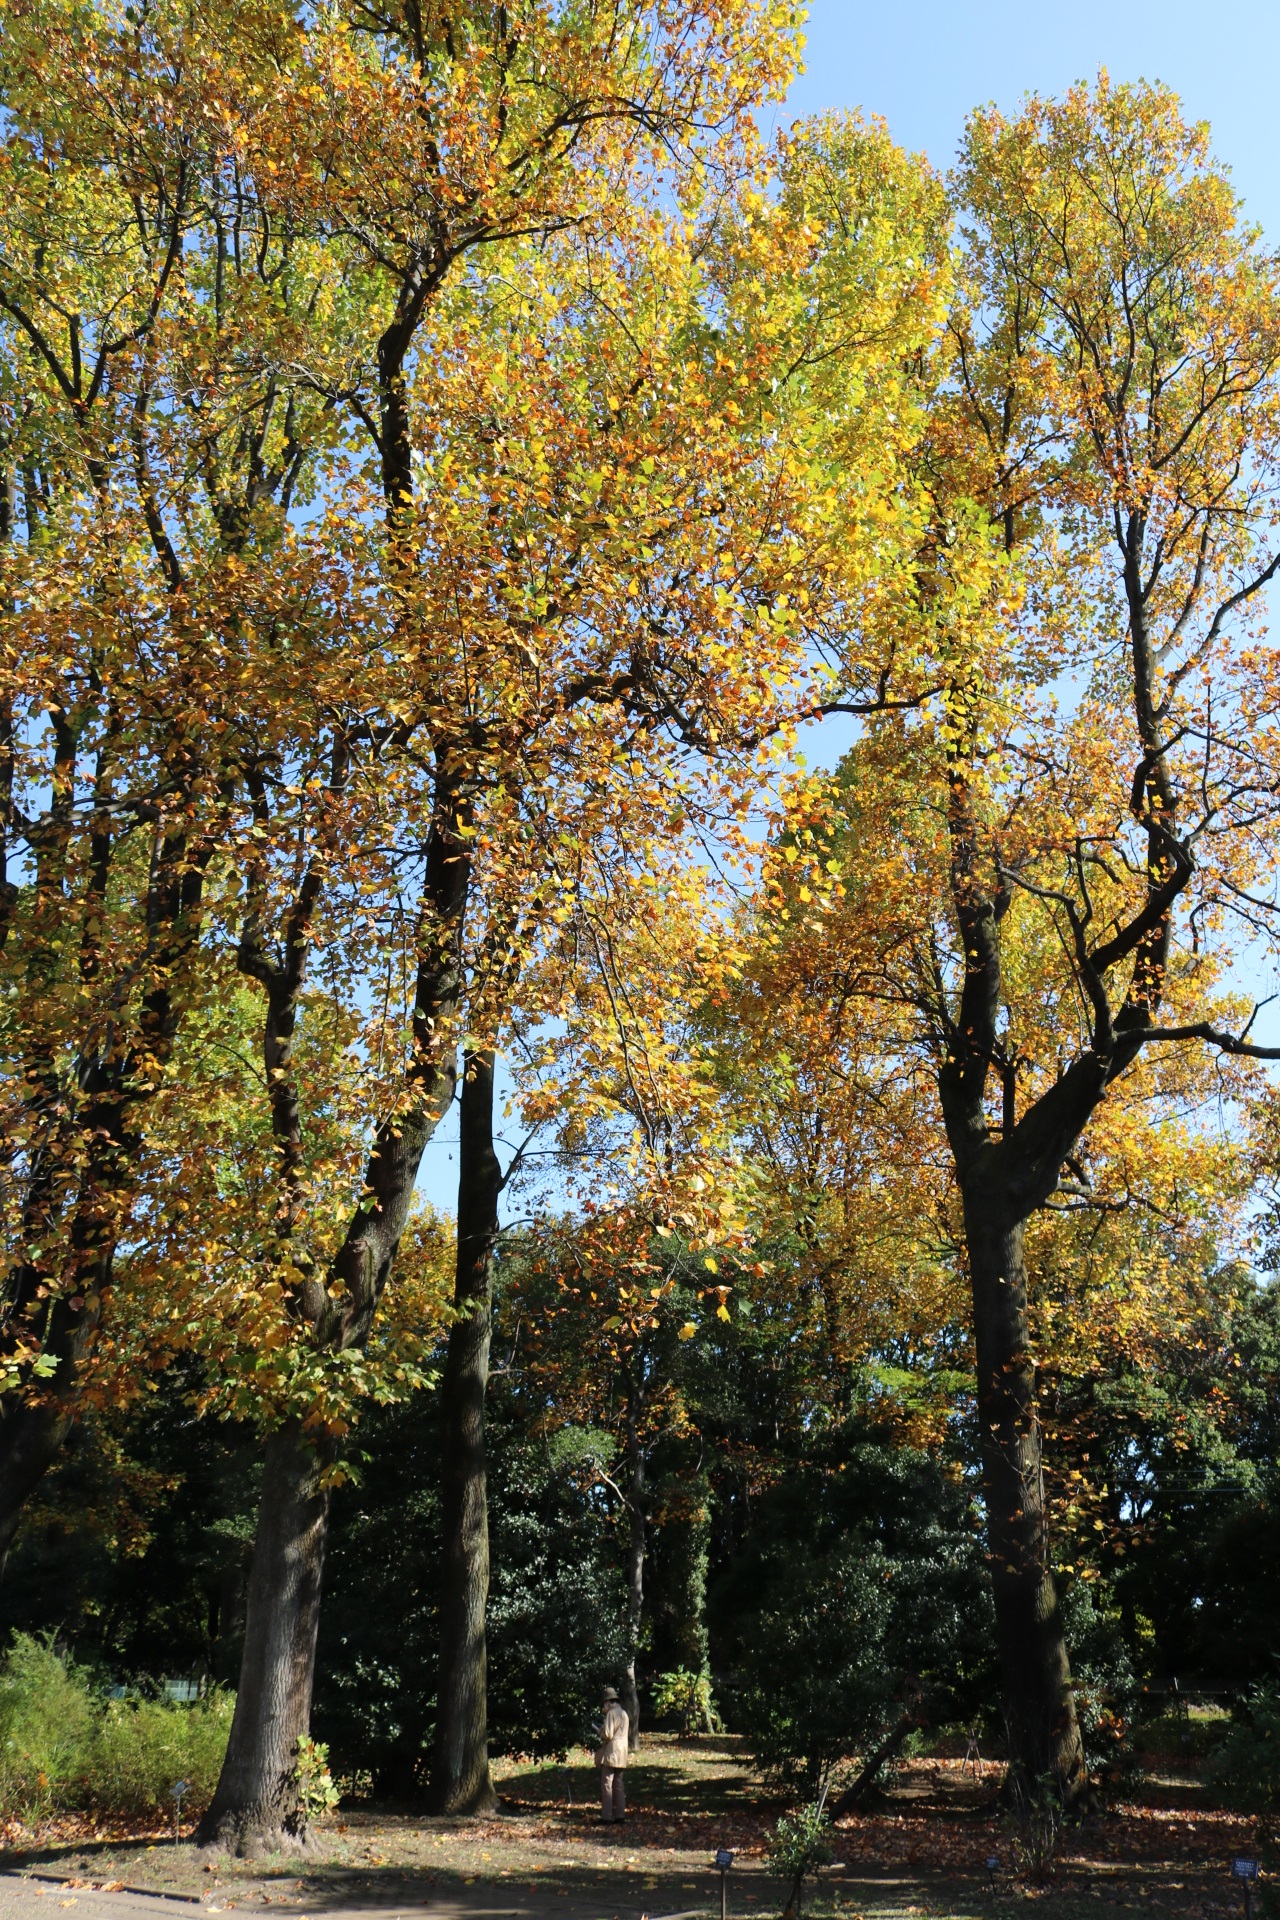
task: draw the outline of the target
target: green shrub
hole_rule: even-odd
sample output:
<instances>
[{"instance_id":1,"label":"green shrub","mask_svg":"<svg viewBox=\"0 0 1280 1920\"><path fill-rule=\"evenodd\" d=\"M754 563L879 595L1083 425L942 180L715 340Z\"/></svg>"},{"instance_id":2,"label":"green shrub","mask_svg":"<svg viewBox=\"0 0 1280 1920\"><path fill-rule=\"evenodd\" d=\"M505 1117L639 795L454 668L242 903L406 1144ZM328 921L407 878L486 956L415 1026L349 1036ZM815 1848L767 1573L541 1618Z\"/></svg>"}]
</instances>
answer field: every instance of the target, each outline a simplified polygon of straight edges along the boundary
<instances>
[{"instance_id":1,"label":"green shrub","mask_svg":"<svg viewBox=\"0 0 1280 1920\"><path fill-rule=\"evenodd\" d=\"M292 1776L298 1787L301 1809L305 1820L309 1822L333 1811L339 1803L341 1796L329 1770L328 1746L302 1734L296 1741L296 1758Z\"/></svg>"},{"instance_id":2,"label":"green shrub","mask_svg":"<svg viewBox=\"0 0 1280 1920\"><path fill-rule=\"evenodd\" d=\"M1274 1684L1255 1689L1247 1698L1228 1734L1211 1754L1207 1769L1208 1776L1230 1802L1268 1812L1280 1807L1280 1691Z\"/></svg>"},{"instance_id":3,"label":"green shrub","mask_svg":"<svg viewBox=\"0 0 1280 1920\"><path fill-rule=\"evenodd\" d=\"M55 1810L89 1804L115 1812L144 1814L171 1809L173 1784L181 1778L189 1783L183 1807L195 1811L207 1805L215 1788L230 1730L234 1696L218 1691L189 1706L154 1700L104 1700L92 1691L86 1675L56 1652L51 1639L16 1633L0 1668L0 1812L31 1821Z\"/></svg>"},{"instance_id":4,"label":"green shrub","mask_svg":"<svg viewBox=\"0 0 1280 1920\"><path fill-rule=\"evenodd\" d=\"M95 1705L85 1676L56 1653L50 1636L41 1638L17 1632L0 1668L0 1810L30 1821L54 1807L78 1804L84 1796L93 1743Z\"/></svg>"},{"instance_id":5,"label":"green shrub","mask_svg":"<svg viewBox=\"0 0 1280 1920\"><path fill-rule=\"evenodd\" d=\"M659 1676L653 1687L653 1704L656 1712L662 1719L672 1715L680 1720L680 1738L687 1738L696 1731L711 1732L721 1731L721 1722L712 1694L710 1675L679 1668Z\"/></svg>"},{"instance_id":6,"label":"green shrub","mask_svg":"<svg viewBox=\"0 0 1280 1920\"><path fill-rule=\"evenodd\" d=\"M832 1822L825 1809L826 1796L825 1791L820 1798L779 1819L767 1846L768 1857L775 1871L791 1883L786 1911L801 1920L803 1882L834 1858L832 1843Z\"/></svg>"},{"instance_id":7,"label":"green shrub","mask_svg":"<svg viewBox=\"0 0 1280 1920\"><path fill-rule=\"evenodd\" d=\"M228 1740L235 1697L217 1689L191 1706L148 1700L107 1701L95 1731L87 1785L89 1798L98 1806L118 1812L142 1814L172 1807L171 1788L178 1779L189 1783L183 1810L201 1811L212 1798Z\"/></svg>"},{"instance_id":8,"label":"green shrub","mask_svg":"<svg viewBox=\"0 0 1280 1920\"><path fill-rule=\"evenodd\" d=\"M837 1761L874 1752L909 1704L923 1698L937 1719L978 1713L993 1689L989 1649L993 1632L989 1584L968 1491L949 1482L934 1462L851 1425L805 1443L812 1449L753 1504L751 1526L713 1590L712 1615L718 1622L714 1662L726 1700L726 1716L767 1770L811 1796Z\"/></svg>"}]
</instances>

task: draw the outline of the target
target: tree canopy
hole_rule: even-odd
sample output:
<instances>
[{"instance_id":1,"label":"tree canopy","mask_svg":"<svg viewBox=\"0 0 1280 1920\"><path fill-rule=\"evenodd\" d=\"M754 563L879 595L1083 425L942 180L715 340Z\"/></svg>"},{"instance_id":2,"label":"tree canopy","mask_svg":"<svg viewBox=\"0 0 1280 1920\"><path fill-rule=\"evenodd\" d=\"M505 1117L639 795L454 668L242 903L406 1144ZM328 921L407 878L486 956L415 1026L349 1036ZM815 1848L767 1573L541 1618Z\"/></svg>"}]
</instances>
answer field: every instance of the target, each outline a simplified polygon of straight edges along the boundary
<instances>
[{"instance_id":1,"label":"tree canopy","mask_svg":"<svg viewBox=\"0 0 1280 1920\"><path fill-rule=\"evenodd\" d=\"M583 1698L607 1671L622 1681L634 1738L655 1697L708 1724L728 1712L779 1776L816 1781L861 1754L857 1791L922 1719L1000 1718L1013 1779L1080 1803L1141 1678L1193 1665L1239 1688L1232 1606L1261 1646L1275 1611L1237 1544L1246 1513L1275 1501L1274 1090L1250 981L1274 960L1279 688L1267 593L1280 566L1280 280L1208 140L1164 87L1109 81L973 116L946 178L857 113L760 132L800 58L798 15L771 0L322 8L10 4L0 54L0 953L4 1260L0 1536L15 1625L60 1625L105 1665L145 1669L165 1637L238 1692L205 1839L242 1848L304 1836L311 1712L349 1771L451 1813L491 1806L490 1741L555 1754L581 1734ZM423 1156L456 1123L456 1203L426 1204ZM844 728L835 764L803 762L822 720Z\"/></svg>"}]
</instances>

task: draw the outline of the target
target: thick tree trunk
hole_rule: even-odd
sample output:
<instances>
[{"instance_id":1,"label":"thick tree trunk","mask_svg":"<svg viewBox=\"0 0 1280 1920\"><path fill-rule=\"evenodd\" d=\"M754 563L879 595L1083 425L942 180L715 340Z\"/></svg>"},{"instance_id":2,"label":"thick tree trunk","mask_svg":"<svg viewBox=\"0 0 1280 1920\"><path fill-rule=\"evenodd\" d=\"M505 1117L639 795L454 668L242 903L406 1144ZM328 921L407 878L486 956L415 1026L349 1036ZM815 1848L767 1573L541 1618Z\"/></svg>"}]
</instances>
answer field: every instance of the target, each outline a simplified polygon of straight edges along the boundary
<instances>
[{"instance_id":1,"label":"thick tree trunk","mask_svg":"<svg viewBox=\"0 0 1280 1920\"><path fill-rule=\"evenodd\" d=\"M973 724L957 737L950 778L951 892L965 958L963 985L955 1015L941 1013L938 1089L961 1190L974 1314L978 1408L988 1544L1010 1752L1010 1783L1018 1795L1038 1796L1046 1785L1067 1805L1087 1789L1064 1634L1051 1568L1034 1361L1030 1349L1023 1242L1024 1223L1055 1191L1064 1162L1122 1060L1099 1044L1085 1051L1018 1116L1018 1062L1009 1056L1000 1027L1003 986L1000 927L1012 899L1008 875L986 870L983 832L974 809L969 754L976 750L977 688L957 688L957 710ZM986 1103L992 1070L998 1075L1003 1109L997 1141Z\"/></svg>"},{"instance_id":2,"label":"thick tree trunk","mask_svg":"<svg viewBox=\"0 0 1280 1920\"><path fill-rule=\"evenodd\" d=\"M240 969L263 985L266 995L263 1053L278 1160L277 1238L303 1276L292 1290L287 1309L323 1349L357 1347L367 1338L408 1216L422 1152L454 1096L456 1048L451 1029L462 985L461 938L470 864L456 850L457 807L447 783L429 839L427 882L420 910L420 949L414 1008L415 1062L406 1087L409 1101L382 1118L366 1163L364 1200L351 1216L346 1236L327 1274L315 1272L296 1231L306 1215L302 1110L292 1061L296 1022L310 952L313 916L322 895L325 863L318 856L305 871L285 921L282 942L265 938L261 877L251 885L238 954ZM226 1766L202 1834L240 1846L295 1840L304 1830L291 1777L297 1736L307 1731L317 1637L327 1499L299 1451L264 1481L247 1610L242 1678ZM336 796L345 789L346 743L334 739L329 786ZM261 780L250 774L256 804L266 808ZM302 1582L303 1561L313 1562L310 1584Z\"/></svg>"},{"instance_id":3,"label":"thick tree trunk","mask_svg":"<svg viewBox=\"0 0 1280 1920\"><path fill-rule=\"evenodd\" d=\"M973 1299L984 1499L1011 1763L1016 1784L1034 1794L1046 1783L1070 1805L1087 1785L1058 1598L1050 1564L1034 1362L1030 1350L1022 1222L1007 1224L997 1198L984 1181L966 1194L965 1221Z\"/></svg>"},{"instance_id":4,"label":"thick tree trunk","mask_svg":"<svg viewBox=\"0 0 1280 1920\"><path fill-rule=\"evenodd\" d=\"M461 1094L456 1304L461 1314L451 1327L441 1395L443 1535L439 1687L430 1804L439 1813L478 1813L496 1805L488 1761L486 1615L489 1569L484 1407L489 1365L493 1263L502 1179L493 1141L494 1055L488 1050L467 1054Z\"/></svg>"},{"instance_id":5,"label":"thick tree trunk","mask_svg":"<svg viewBox=\"0 0 1280 1920\"><path fill-rule=\"evenodd\" d=\"M629 1718L629 1749L633 1751L639 1745L640 1729L637 1664L643 1618L646 1545L645 1506L646 1482L644 1453L640 1437L640 1397L642 1389L629 1363L624 1369L628 1474L628 1532L626 1558L626 1579L628 1599L628 1657L625 1671L622 1703Z\"/></svg>"},{"instance_id":6,"label":"thick tree trunk","mask_svg":"<svg viewBox=\"0 0 1280 1920\"><path fill-rule=\"evenodd\" d=\"M276 1431L267 1442L254 1553L250 1573L240 1679L229 1744L214 1799L201 1824L198 1837L202 1844L225 1846L241 1854L300 1846L307 1833L294 1776L298 1738L308 1733L329 1496L321 1481L328 1450L308 1443L297 1420Z\"/></svg>"}]
</instances>

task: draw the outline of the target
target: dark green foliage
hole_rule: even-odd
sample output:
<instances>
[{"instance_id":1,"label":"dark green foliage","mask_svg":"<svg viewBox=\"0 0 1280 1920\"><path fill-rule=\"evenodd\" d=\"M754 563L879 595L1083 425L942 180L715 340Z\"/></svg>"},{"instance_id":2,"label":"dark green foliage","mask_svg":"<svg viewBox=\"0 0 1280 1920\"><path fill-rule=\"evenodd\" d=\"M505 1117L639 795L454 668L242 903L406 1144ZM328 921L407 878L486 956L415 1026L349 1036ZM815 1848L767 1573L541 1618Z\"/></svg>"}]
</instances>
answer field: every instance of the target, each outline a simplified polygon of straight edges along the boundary
<instances>
[{"instance_id":1,"label":"dark green foliage","mask_svg":"<svg viewBox=\"0 0 1280 1920\"><path fill-rule=\"evenodd\" d=\"M779 1819L767 1847L768 1856L773 1869L791 1885L785 1912L801 1920L804 1881L833 1859L832 1822L826 1810L824 1799L820 1798Z\"/></svg>"},{"instance_id":2,"label":"dark green foliage","mask_svg":"<svg viewBox=\"0 0 1280 1920\"><path fill-rule=\"evenodd\" d=\"M1148 1714L1176 1677L1182 1691L1206 1690L1237 1696L1273 1672L1280 1628L1280 1503L1280 1290L1230 1269L1203 1276L1194 1338L1171 1339L1137 1362L1126 1356L1079 1378L1049 1374L1041 1397L1050 1437L1046 1460L1054 1483L1055 1545L1069 1572L1063 1588L1069 1598L1072 1574L1089 1576L1089 1619L1067 1623L1075 1660L1102 1713L1126 1717L1137 1704ZM1155 1695L1138 1704L1142 1688Z\"/></svg>"},{"instance_id":3,"label":"dark green foliage","mask_svg":"<svg viewBox=\"0 0 1280 1920\"><path fill-rule=\"evenodd\" d=\"M1150 1622L1150 1642L1135 1649L1153 1683L1162 1688L1176 1676L1182 1686L1237 1693L1274 1668L1277 1633L1280 1629L1280 1518L1274 1497L1247 1499L1206 1493L1201 1502L1174 1502L1113 1586L1139 1623Z\"/></svg>"},{"instance_id":4,"label":"dark green foliage","mask_svg":"<svg viewBox=\"0 0 1280 1920\"><path fill-rule=\"evenodd\" d=\"M1131 1777L1133 1765L1131 1735L1141 1691L1119 1609L1107 1603L1109 1591L1100 1584L1069 1576L1059 1579L1060 1600L1086 1764L1092 1777L1119 1786Z\"/></svg>"},{"instance_id":5,"label":"dark green foliage","mask_svg":"<svg viewBox=\"0 0 1280 1920\"><path fill-rule=\"evenodd\" d=\"M970 1715L994 1697L990 1668L991 1606L976 1518L968 1491L927 1458L853 1425L820 1441L754 1504L751 1531L712 1591L713 1659L731 1724L745 1732L768 1767L814 1781L833 1760L873 1745L891 1722L913 1707L936 1722Z\"/></svg>"},{"instance_id":6,"label":"dark green foliage","mask_svg":"<svg viewBox=\"0 0 1280 1920\"><path fill-rule=\"evenodd\" d=\"M712 1490L702 1466L699 1438L667 1438L653 1449L651 1461L650 1531L645 1583L650 1615L649 1669L653 1673L685 1671L695 1676L709 1675L709 1646L706 1604L712 1522ZM698 1715L700 1730L710 1730L709 1712Z\"/></svg>"},{"instance_id":7,"label":"dark green foliage","mask_svg":"<svg viewBox=\"0 0 1280 1920\"><path fill-rule=\"evenodd\" d=\"M28 1515L0 1582L0 1630L56 1634L82 1664L108 1681L140 1682L184 1675L236 1678L244 1587L256 1509L260 1456L251 1435L195 1416L193 1374L174 1366L128 1414L90 1417L81 1425ZM315 1698L315 1727L342 1773L371 1775L380 1793L408 1798L417 1791L433 1728L437 1660L438 1448L434 1397L373 1413L355 1437L365 1456L360 1481L335 1493ZM498 1381L491 1392L491 1586L489 1650L491 1737L495 1749L555 1754L583 1737L602 1680L616 1680L622 1660L621 1581L612 1534L569 1433L550 1442L525 1439L514 1400Z\"/></svg>"},{"instance_id":8,"label":"dark green foliage","mask_svg":"<svg viewBox=\"0 0 1280 1920\"><path fill-rule=\"evenodd\" d=\"M601 1525L598 1497L587 1492L579 1479L572 1431L539 1444L499 1430L494 1455L489 1633L490 1657L490 1738L493 1751L562 1755L570 1745L587 1739L602 1685L620 1676L625 1660L624 1591L613 1538Z\"/></svg>"},{"instance_id":9,"label":"dark green foliage","mask_svg":"<svg viewBox=\"0 0 1280 1920\"><path fill-rule=\"evenodd\" d=\"M1272 1684L1253 1689L1241 1704L1229 1732L1211 1756L1207 1770L1210 1779L1232 1803L1251 1810L1273 1813L1280 1807L1280 1688Z\"/></svg>"},{"instance_id":10,"label":"dark green foliage","mask_svg":"<svg viewBox=\"0 0 1280 1920\"><path fill-rule=\"evenodd\" d=\"M409 1799L421 1788L434 1729L438 1635L438 1444L434 1400L422 1399L372 1415L360 1430L364 1460L359 1483L338 1489L333 1502L313 1723L317 1736L329 1743L335 1772L370 1775L375 1793ZM496 1384L489 1405L491 1583L488 1622L488 1692L491 1750L555 1756L585 1737L601 1683L618 1675L623 1655L621 1574L596 1499L580 1476L572 1432L544 1442L522 1435L510 1397Z\"/></svg>"},{"instance_id":11,"label":"dark green foliage","mask_svg":"<svg viewBox=\"0 0 1280 1920\"><path fill-rule=\"evenodd\" d=\"M832 1756L866 1749L907 1710L933 1723L998 1717L980 1518L969 1496L973 1461L931 1462L876 1423L880 1382L909 1363L894 1352L854 1371L834 1360L820 1295L785 1277L787 1246L772 1249L768 1286L735 1285L729 1320L716 1318L692 1255L631 1357L646 1394L646 1672L708 1677L730 1728L748 1733L772 1767L815 1778ZM1222 1757L1224 1783L1264 1777L1268 1688L1280 1674L1280 1290L1206 1286L1204 1336L1148 1365L1045 1384L1065 1623L1091 1767L1118 1781L1143 1721L1170 1679L1264 1701L1242 1713ZM196 1418L197 1374L176 1364L129 1410L87 1416L29 1514L0 1581L0 1630L52 1635L96 1685L191 1674L233 1679L258 1480L258 1448L251 1434ZM489 1387L491 1556L489 1695L493 1749L554 1755L585 1736L602 1680L619 1681L624 1654L619 1375L594 1302L569 1307L558 1285L515 1287L507 1265L513 1336ZM435 1714L439 1463L435 1399L372 1412L355 1436L362 1477L334 1494L313 1721L340 1774L406 1800L419 1793ZM952 1426L949 1445L971 1442L970 1410ZM1090 1489L1073 1521L1067 1507L1078 1485ZM964 1354L940 1335L947 1364Z\"/></svg>"},{"instance_id":12,"label":"dark green foliage","mask_svg":"<svg viewBox=\"0 0 1280 1920\"><path fill-rule=\"evenodd\" d=\"M812 1787L833 1761L875 1743L889 1718L894 1691L907 1676L886 1662L885 1645L891 1623L891 1567L879 1549L853 1542L798 1557L793 1576L778 1567L764 1577L767 1596L752 1618L750 1636L743 1639L731 1698L734 1723L746 1733L762 1763L773 1771L797 1774Z\"/></svg>"},{"instance_id":13,"label":"dark green foliage","mask_svg":"<svg viewBox=\"0 0 1280 1920\"><path fill-rule=\"evenodd\" d=\"M198 1418L192 1401L199 1381L191 1368L175 1363L124 1413L91 1413L77 1428L26 1514L0 1583L0 1634L54 1631L79 1660L115 1680L189 1675L233 1683L238 1671L244 1590L257 1505L258 1453L253 1436L242 1429Z\"/></svg>"},{"instance_id":14,"label":"dark green foliage","mask_svg":"<svg viewBox=\"0 0 1280 1920\"><path fill-rule=\"evenodd\" d=\"M332 1769L341 1777L369 1773L376 1795L409 1798L417 1790L434 1723L438 1636L437 1563L439 1531L438 1444L430 1409L413 1402L372 1412L358 1432L363 1457L359 1480L339 1486L332 1498L325 1566L325 1587L312 1714L312 1733L329 1746Z\"/></svg>"},{"instance_id":15,"label":"dark green foliage","mask_svg":"<svg viewBox=\"0 0 1280 1920\"><path fill-rule=\"evenodd\" d=\"M1149 1448L1148 1509L1140 1549L1117 1583L1132 1609L1151 1621L1161 1680L1169 1676L1238 1694L1280 1674L1280 1362L1280 1283L1251 1289L1225 1329L1221 1349L1204 1355ZM1135 1421L1132 1454L1146 1438Z\"/></svg>"}]
</instances>

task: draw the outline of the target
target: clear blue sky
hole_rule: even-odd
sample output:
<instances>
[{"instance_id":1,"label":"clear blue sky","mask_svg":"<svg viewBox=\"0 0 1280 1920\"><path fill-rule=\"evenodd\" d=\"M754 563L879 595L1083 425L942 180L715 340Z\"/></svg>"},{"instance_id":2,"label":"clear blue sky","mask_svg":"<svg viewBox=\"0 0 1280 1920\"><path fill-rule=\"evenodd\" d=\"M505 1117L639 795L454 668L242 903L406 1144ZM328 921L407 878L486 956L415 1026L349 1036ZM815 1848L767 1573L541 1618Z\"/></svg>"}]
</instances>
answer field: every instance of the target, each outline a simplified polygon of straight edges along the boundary
<instances>
[{"instance_id":1,"label":"clear blue sky","mask_svg":"<svg viewBox=\"0 0 1280 1920\"><path fill-rule=\"evenodd\" d=\"M1009 111L1025 92L1057 93L1105 65L1114 80L1157 79L1177 89L1189 117L1210 121L1218 157L1228 163L1250 214L1280 244L1280 140L1277 136L1277 88L1280 83L1280 0L1127 0L1021 0L883 0L876 7L857 0L811 0L806 67L788 102L788 114L855 106L884 117L895 139L944 169L951 161L969 109L991 101Z\"/></svg>"}]
</instances>

